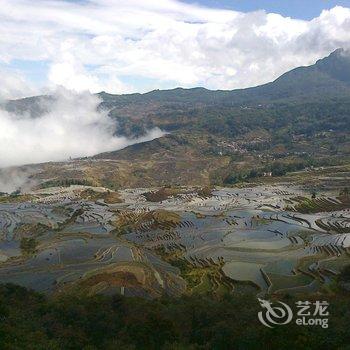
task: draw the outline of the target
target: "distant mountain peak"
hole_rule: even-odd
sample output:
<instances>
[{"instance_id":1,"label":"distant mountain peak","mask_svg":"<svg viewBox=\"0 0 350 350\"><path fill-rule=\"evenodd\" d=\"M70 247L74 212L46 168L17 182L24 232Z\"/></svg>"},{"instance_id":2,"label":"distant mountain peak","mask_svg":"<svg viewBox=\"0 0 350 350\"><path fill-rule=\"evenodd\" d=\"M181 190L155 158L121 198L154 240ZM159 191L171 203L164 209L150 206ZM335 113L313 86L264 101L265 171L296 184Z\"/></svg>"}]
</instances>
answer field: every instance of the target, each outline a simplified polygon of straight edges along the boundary
<instances>
[{"instance_id":1,"label":"distant mountain peak","mask_svg":"<svg viewBox=\"0 0 350 350\"><path fill-rule=\"evenodd\" d=\"M333 56L333 55L337 56L341 55L347 51L343 48L339 48L337 49L331 53L330 54L329 56Z\"/></svg>"},{"instance_id":2,"label":"distant mountain peak","mask_svg":"<svg viewBox=\"0 0 350 350\"><path fill-rule=\"evenodd\" d=\"M327 56L318 60L316 63L317 65L317 62L322 61L328 60L337 59L349 58L350 56L350 50L342 48L338 48L332 52Z\"/></svg>"},{"instance_id":3,"label":"distant mountain peak","mask_svg":"<svg viewBox=\"0 0 350 350\"><path fill-rule=\"evenodd\" d=\"M318 70L328 75L332 78L342 82L344 82L350 85L350 51L342 48L339 48L333 52L328 56L322 59L318 60L314 66Z\"/></svg>"},{"instance_id":4,"label":"distant mountain peak","mask_svg":"<svg viewBox=\"0 0 350 350\"><path fill-rule=\"evenodd\" d=\"M318 60L314 65L299 67L285 73L274 81L266 84L246 89L228 90L211 90L201 87L197 87L188 89L179 87L174 89L162 90L157 89L146 93L136 93L120 95L110 94L104 91L97 94L102 100L101 106L107 110L123 108L137 104L138 106L147 105L147 108L160 108L159 106L165 104L185 104L194 108L199 104L203 105L218 105L222 104L231 106L236 105L240 106L247 105L258 105L287 100L308 102L328 98L350 98L350 49L338 48L327 56ZM43 113L39 103L43 97L35 97L27 99L22 99L5 103L4 108L10 111L22 114L26 112L33 116L37 116ZM151 111L158 114L157 109ZM125 110L120 113L125 114Z\"/></svg>"}]
</instances>

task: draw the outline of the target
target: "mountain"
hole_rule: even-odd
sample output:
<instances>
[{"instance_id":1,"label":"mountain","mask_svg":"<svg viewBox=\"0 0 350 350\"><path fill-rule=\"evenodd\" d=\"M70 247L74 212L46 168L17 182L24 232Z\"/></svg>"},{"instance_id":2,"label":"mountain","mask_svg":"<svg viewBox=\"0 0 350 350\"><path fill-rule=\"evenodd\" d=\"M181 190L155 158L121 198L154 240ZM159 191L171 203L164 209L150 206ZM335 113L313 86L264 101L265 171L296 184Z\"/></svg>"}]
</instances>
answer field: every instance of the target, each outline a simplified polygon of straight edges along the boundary
<instances>
[{"instance_id":1,"label":"mountain","mask_svg":"<svg viewBox=\"0 0 350 350\"><path fill-rule=\"evenodd\" d=\"M223 184L232 183L270 172L277 174L312 166L335 164L350 164L350 57L346 51L339 49L310 66L296 68L284 74L273 82L252 88L229 91L213 91L202 88L162 90L157 90L142 94L115 95L102 92L98 94L101 99L100 109L108 110L109 116L117 122L116 134L135 137L144 134L146 130L156 126L170 133L159 139L131 146L119 151L103 153L88 160L78 160L77 166L57 164L43 168L41 178L56 179L58 184L64 179L87 182L112 188L174 184ZM8 102L5 106L8 110L25 112L36 118L49 107L52 96L41 96Z\"/></svg>"},{"instance_id":2,"label":"mountain","mask_svg":"<svg viewBox=\"0 0 350 350\"><path fill-rule=\"evenodd\" d=\"M272 170L277 174L313 165L340 163L348 163L350 154L350 56L344 50L340 49L310 66L296 68L284 74L273 82L252 88L229 91L211 91L203 88L163 90L156 90L148 93L119 96L101 93L101 108L109 108L111 117L119 121L119 133L129 135L141 134L148 128L157 126L172 133L160 139L128 147L123 150L96 155L95 160L107 159L120 162L133 160L134 173L128 175L148 173L148 180L157 178L156 184L162 183L166 180L177 183L176 179L181 179L180 183L187 183L202 181L206 183L220 183L234 182ZM166 176L160 176L163 169ZM186 179L182 176L186 173Z\"/></svg>"},{"instance_id":3,"label":"mountain","mask_svg":"<svg viewBox=\"0 0 350 350\"><path fill-rule=\"evenodd\" d=\"M249 93L256 98L264 98L272 100L277 100L281 98L290 99L300 98L307 99L316 99L322 96L339 98L340 97L349 97L350 87L350 54L342 49L338 49L325 58L319 60L313 65L305 67L300 67L292 70L284 74L273 82L252 89L248 89Z\"/></svg>"},{"instance_id":4,"label":"mountain","mask_svg":"<svg viewBox=\"0 0 350 350\"><path fill-rule=\"evenodd\" d=\"M7 101L3 104L3 108L4 108L9 112L21 115L27 115L33 117L38 117L46 112L50 109L50 104L54 101L54 97L46 95L38 96L28 97L20 99Z\"/></svg>"},{"instance_id":5,"label":"mountain","mask_svg":"<svg viewBox=\"0 0 350 350\"><path fill-rule=\"evenodd\" d=\"M314 65L296 68L284 74L272 82L252 88L232 90L218 90L214 91L199 87L190 89L178 88L167 90L156 90L142 94L138 93L121 95L115 95L104 92L98 94L102 101L101 107L109 109L123 109L133 104L140 105L146 105L146 111L150 109L152 105L180 105L184 106L213 105L238 105L246 103L256 104L276 102L317 100L322 97L339 99L340 98L350 98L350 53L342 49L338 49L326 57L317 61ZM42 107L50 102L50 96L39 96L5 102L5 108L10 111L22 112L26 111L35 116L45 111Z\"/></svg>"},{"instance_id":6,"label":"mountain","mask_svg":"<svg viewBox=\"0 0 350 350\"><path fill-rule=\"evenodd\" d=\"M343 49L338 49L326 58L320 60L314 65L314 69L324 73L336 80L343 82L348 85L350 84L350 52Z\"/></svg>"},{"instance_id":7,"label":"mountain","mask_svg":"<svg viewBox=\"0 0 350 350\"><path fill-rule=\"evenodd\" d=\"M196 88L188 89L178 88L170 90L155 90L144 94L116 95L105 94L104 92L99 94L103 101L110 106L117 104L118 106L129 103L151 102L168 103L189 103L194 104L198 103L211 104L237 104L247 102L253 102L257 103L269 101L277 101L282 99L309 98L318 98L321 96L350 97L350 53L342 49L338 49L326 57L319 60L313 65L294 69L284 74L272 82L259 86L245 89L231 90L233 91L218 90L214 91L203 88Z\"/></svg>"}]
</instances>

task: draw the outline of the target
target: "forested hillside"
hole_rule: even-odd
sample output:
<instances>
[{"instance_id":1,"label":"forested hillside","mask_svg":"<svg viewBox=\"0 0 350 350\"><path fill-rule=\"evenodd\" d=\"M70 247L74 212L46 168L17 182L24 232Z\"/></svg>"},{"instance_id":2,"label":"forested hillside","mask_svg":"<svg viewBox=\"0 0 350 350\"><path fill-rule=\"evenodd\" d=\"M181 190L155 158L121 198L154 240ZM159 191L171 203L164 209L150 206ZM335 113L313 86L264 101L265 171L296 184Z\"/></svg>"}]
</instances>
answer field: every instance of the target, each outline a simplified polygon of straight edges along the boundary
<instances>
[{"instance_id":1,"label":"forested hillside","mask_svg":"<svg viewBox=\"0 0 350 350\"><path fill-rule=\"evenodd\" d=\"M118 161L133 161L132 177L121 171L118 175L118 180L112 176L110 171L103 175L98 175L98 179L104 178L103 183L120 183L120 176L125 174L123 182L127 187L145 179L130 181L145 173L149 185L163 185L166 178L171 183L188 184L190 178L207 183L220 184L257 176L277 168L273 174L314 166L348 164L350 148L349 130L350 126L350 60L348 52L340 49L311 66L298 68L286 73L273 82L260 86L241 90L225 91L211 91L203 88L163 90L157 90L143 94L113 95L103 92L98 94L101 100L99 110L107 112L116 123L115 134L130 137L137 137L154 127L158 127L169 134L160 139L128 147L124 150L97 155L94 159L110 159ZM53 96L41 96L7 102L5 106L9 111L23 113L35 118L49 110ZM175 175L173 180L169 174ZM153 163L146 163L151 159Z\"/></svg>"}]
</instances>

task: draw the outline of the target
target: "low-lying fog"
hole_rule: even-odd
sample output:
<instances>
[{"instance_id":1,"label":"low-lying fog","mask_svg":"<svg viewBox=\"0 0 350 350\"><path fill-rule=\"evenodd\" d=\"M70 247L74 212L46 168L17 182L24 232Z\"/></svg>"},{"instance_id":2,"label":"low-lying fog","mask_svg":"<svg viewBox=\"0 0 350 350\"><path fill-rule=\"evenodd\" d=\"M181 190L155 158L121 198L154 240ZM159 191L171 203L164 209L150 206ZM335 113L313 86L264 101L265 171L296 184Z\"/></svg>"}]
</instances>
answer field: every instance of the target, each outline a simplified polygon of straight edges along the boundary
<instances>
[{"instance_id":1,"label":"low-lying fog","mask_svg":"<svg viewBox=\"0 0 350 350\"><path fill-rule=\"evenodd\" d=\"M87 93L76 93L65 90L58 90L55 94L54 102L46 107L47 113L37 118L30 118L28 114L20 115L8 112L0 108L0 168L33 163L40 163L48 161L63 161L72 158L90 156L103 152L118 150L129 145L161 137L164 133L157 128L151 130L141 138L131 139L125 137L115 136L116 127L115 122L108 117L108 112L98 110L98 106L101 101L98 96ZM11 172L3 170L0 174L0 191L7 192L18 187L11 182L19 182L16 175L12 181L8 176Z\"/></svg>"},{"instance_id":2,"label":"low-lying fog","mask_svg":"<svg viewBox=\"0 0 350 350\"><path fill-rule=\"evenodd\" d=\"M10 113L4 110L0 110L0 168L9 166L52 161L61 161L76 157L91 156L103 152L121 149L129 145L160 137L165 133L157 128L149 131L145 136L137 139L115 136L115 123L108 116L106 111L97 111L100 101L98 97L89 93L75 93L65 90L58 90L55 95L56 99L48 108L48 112L37 118L31 118L27 115L18 115Z\"/></svg>"}]
</instances>

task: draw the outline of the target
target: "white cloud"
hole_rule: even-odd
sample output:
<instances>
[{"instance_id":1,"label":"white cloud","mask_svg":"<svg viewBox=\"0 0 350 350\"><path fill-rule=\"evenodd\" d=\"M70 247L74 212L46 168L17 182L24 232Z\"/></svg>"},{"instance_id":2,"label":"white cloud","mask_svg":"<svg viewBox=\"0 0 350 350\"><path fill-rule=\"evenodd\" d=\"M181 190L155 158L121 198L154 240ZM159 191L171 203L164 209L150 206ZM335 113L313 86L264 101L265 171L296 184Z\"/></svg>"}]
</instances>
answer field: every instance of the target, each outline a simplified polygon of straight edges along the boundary
<instances>
[{"instance_id":1,"label":"white cloud","mask_svg":"<svg viewBox=\"0 0 350 350\"><path fill-rule=\"evenodd\" d=\"M0 88L0 101L12 98L21 98L37 94L40 90L35 88L24 78L20 72L12 70L0 68L0 75L1 79Z\"/></svg>"},{"instance_id":2,"label":"white cloud","mask_svg":"<svg viewBox=\"0 0 350 350\"><path fill-rule=\"evenodd\" d=\"M286 71L300 65L310 64L340 46L349 47L350 37L350 9L339 6L321 13L319 17L309 21L302 21L260 11L248 13L202 7L173 0L99 0L76 2L44 0L36 0L34 7L31 0L2 0L0 10L0 60L10 65L13 59L29 60L45 60L49 62L48 85L61 85L77 91L88 89L93 92L103 90L119 93L138 90L138 86L130 86L122 82L127 77L154 79L155 88L165 81L171 87L178 85L230 89L255 85L270 81Z\"/></svg>"},{"instance_id":3,"label":"white cloud","mask_svg":"<svg viewBox=\"0 0 350 350\"><path fill-rule=\"evenodd\" d=\"M55 60L52 64L49 71L48 78L52 89L57 86L61 86L73 91L78 92L84 91L99 92L104 90L113 93L122 93L127 91L128 87L127 85L122 83L113 72L112 72L104 79L88 72L86 70L82 64L71 54L67 50L60 58L60 60Z\"/></svg>"},{"instance_id":4,"label":"white cloud","mask_svg":"<svg viewBox=\"0 0 350 350\"><path fill-rule=\"evenodd\" d=\"M153 129L143 137L138 139L129 139L125 137L114 137L115 123L108 117L106 112L96 111L100 101L97 96L86 93L77 94L61 89L56 92L54 103L47 104L48 112L40 117L32 119L22 115L14 115L0 109L0 168L15 165L66 160L70 157L90 156L101 152L117 150L135 143L153 139L164 135L159 129Z\"/></svg>"}]
</instances>

